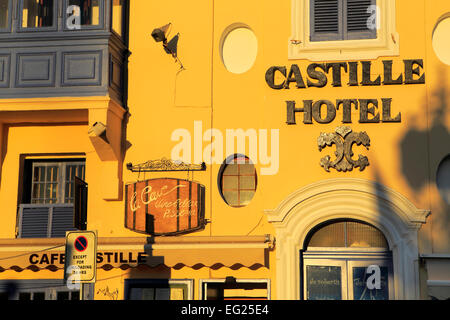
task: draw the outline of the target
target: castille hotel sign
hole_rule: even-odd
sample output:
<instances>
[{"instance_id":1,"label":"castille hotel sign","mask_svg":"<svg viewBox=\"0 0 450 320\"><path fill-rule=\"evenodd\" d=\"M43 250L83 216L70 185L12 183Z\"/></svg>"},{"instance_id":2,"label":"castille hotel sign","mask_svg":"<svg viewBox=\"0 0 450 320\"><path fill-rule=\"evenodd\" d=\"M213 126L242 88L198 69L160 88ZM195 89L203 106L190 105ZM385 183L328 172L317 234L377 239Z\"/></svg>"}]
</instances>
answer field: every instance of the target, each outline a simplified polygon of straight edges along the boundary
<instances>
[{"instance_id":1,"label":"castille hotel sign","mask_svg":"<svg viewBox=\"0 0 450 320\"><path fill-rule=\"evenodd\" d=\"M137 232L156 236L167 235L174 235L196 231L204 228L206 221L204 217L204 204L205 190L204 186L193 181L169 178L159 178L127 184L125 188L125 227Z\"/></svg>"},{"instance_id":2,"label":"castille hotel sign","mask_svg":"<svg viewBox=\"0 0 450 320\"><path fill-rule=\"evenodd\" d=\"M330 80L333 87L343 87L342 76L343 72L348 74L348 87L364 86L411 85L425 83L425 76L422 59L415 59L411 60L403 60L403 73L393 75L393 60L383 60L383 74L374 75L372 71L372 61L337 62L329 63L312 63L308 65L304 76L298 65L292 64L289 70L284 66L272 66L266 71L265 80L269 87L276 90L290 89L295 83L295 88L302 89L313 87L318 88L324 88ZM393 115L391 109L394 99L387 97L379 99L358 99L354 98L338 99L334 101L326 100L314 100L303 99L303 106L298 108L295 100L286 101L287 118L286 123L290 125L297 125L296 113L303 113L303 124L329 124L337 118L337 111L342 110L342 124L349 124L353 123L352 110L359 110L359 123L401 123L401 111ZM332 133L321 133L318 139L319 152L327 146L336 145L335 160L328 156L321 159L320 164L328 172L330 167L340 171L349 171L358 166L361 172L369 163L367 157L360 155L358 160L352 159L353 152L352 148L353 144L362 145L368 149L370 145L370 139L366 132L354 133L349 126L340 126ZM359 74L363 76L358 80Z\"/></svg>"}]
</instances>

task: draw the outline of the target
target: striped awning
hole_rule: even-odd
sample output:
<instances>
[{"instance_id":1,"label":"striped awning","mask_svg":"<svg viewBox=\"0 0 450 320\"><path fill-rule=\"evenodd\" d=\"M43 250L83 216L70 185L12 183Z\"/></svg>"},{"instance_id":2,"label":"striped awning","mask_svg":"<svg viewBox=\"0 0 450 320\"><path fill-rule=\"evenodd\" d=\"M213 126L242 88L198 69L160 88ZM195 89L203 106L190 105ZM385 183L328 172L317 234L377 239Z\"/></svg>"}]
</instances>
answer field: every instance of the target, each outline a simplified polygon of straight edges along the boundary
<instances>
[{"instance_id":1,"label":"striped awning","mask_svg":"<svg viewBox=\"0 0 450 320\"><path fill-rule=\"evenodd\" d=\"M172 268L180 268L185 266L195 268L208 267L216 269L222 267L238 268L242 267L255 268L267 266L268 252L273 246L274 242L272 237L267 235L257 236L174 237L165 237L149 238L145 237L127 238L98 238L97 257L97 269L109 270L115 268L127 269L143 265L154 267L162 265ZM0 239L0 272L7 270L14 270L18 272L28 269L34 271L45 269L53 271L57 271L64 268L65 250L65 238L50 239Z\"/></svg>"}]
</instances>

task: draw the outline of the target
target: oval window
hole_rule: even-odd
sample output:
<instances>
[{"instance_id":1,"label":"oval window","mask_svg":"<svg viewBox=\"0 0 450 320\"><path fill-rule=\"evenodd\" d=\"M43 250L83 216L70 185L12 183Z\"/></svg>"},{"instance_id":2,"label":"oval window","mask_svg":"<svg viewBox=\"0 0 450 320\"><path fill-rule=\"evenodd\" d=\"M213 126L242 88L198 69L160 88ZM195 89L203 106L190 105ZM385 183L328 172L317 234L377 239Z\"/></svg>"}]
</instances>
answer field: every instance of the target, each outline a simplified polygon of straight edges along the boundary
<instances>
[{"instance_id":1,"label":"oval window","mask_svg":"<svg viewBox=\"0 0 450 320\"><path fill-rule=\"evenodd\" d=\"M236 207L242 207L248 205L252 199L256 191L257 183L257 176L255 167L248 157L241 155L233 155L225 160L219 172L218 182L221 195L224 200L229 206Z\"/></svg>"}]
</instances>

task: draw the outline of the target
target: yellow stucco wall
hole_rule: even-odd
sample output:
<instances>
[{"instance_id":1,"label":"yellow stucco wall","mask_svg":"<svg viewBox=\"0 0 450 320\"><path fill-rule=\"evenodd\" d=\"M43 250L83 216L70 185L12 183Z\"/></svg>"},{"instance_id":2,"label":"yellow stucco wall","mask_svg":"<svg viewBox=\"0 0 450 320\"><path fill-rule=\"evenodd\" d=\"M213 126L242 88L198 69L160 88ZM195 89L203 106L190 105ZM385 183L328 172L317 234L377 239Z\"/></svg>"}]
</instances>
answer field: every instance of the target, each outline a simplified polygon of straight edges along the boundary
<instances>
[{"instance_id":1,"label":"yellow stucco wall","mask_svg":"<svg viewBox=\"0 0 450 320\"><path fill-rule=\"evenodd\" d=\"M400 55L381 57L372 61L372 77L383 75L382 60L393 60L393 76L403 73L404 59L423 59L426 84L347 87L348 74L343 72L342 87L331 87L331 72L325 88L296 89L293 82L290 89L273 90L266 84L264 76L269 67L298 65L306 82L306 68L312 61L288 59L288 40L291 35L291 1L231 0L199 0L194 4L184 1L132 1L130 10L129 107L130 115L126 129L127 147L123 163L138 163L170 156L177 142L170 139L176 129L188 129L194 145L194 121L202 121L202 135L207 129L216 128L224 134L227 129L279 129L279 172L275 175L260 175L261 164L257 163L258 187L251 204L242 208L233 208L224 203L216 183L221 164L207 165L207 171L193 173L194 180L206 186L206 219L211 220L204 230L185 236L255 235L274 234L274 228L267 220L264 210L275 208L295 190L324 179L350 177L378 182L402 194L418 208L431 210L432 214L419 232L420 253L450 253L450 207L441 198L435 184L437 165L450 150L450 96L449 92L450 68L439 60L432 47L432 33L439 18L450 11L450 3L446 0L396 0L396 30L400 38ZM86 155L86 180L89 185L88 229L97 230L100 237L131 237L140 235L124 228L124 199L104 201L102 193L105 183L101 175L102 164L87 135L88 124L55 125L4 125L4 145L0 195L1 211L0 238L14 238L18 191L20 154L39 154L79 153ZM319 164L320 159L329 153L333 158L334 146L318 151L317 140L321 132L333 132L341 123L342 111L338 109L336 119L330 124L302 124L303 114L297 112L297 125L286 125L286 100L295 100L300 108L303 100L378 99L381 106L381 98L392 98L392 116L401 112L401 123L358 123L359 111L353 110L351 127L354 132L366 131L370 138L370 149L354 146L355 157L360 153L368 157L370 164L362 173L357 168L350 172L325 171ZM250 26L258 40L258 54L253 67L244 74L232 74L224 67L220 54L224 30L234 23ZM271 251L269 263L270 268L231 270L223 267L217 270L184 268L170 271L170 277L175 279L192 278L196 279L223 278L230 275L240 278L271 278L272 298L276 298L275 251ZM142 277L144 273L138 270L100 271L98 279L105 279L96 285L96 299L108 298L99 289L119 290L118 298L123 298L123 277ZM179 32L178 56L186 69L179 72L179 66L150 35L152 29L172 22L172 36ZM123 183L161 177L186 178L187 173L132 173L123 166ZM3 273L0 277L36 277L35 273L27 271L21 274ZM198 299L198 288L194 287L194 297ZM203 148L209 144L204 140Z\"/></svg>"}]
</instances>

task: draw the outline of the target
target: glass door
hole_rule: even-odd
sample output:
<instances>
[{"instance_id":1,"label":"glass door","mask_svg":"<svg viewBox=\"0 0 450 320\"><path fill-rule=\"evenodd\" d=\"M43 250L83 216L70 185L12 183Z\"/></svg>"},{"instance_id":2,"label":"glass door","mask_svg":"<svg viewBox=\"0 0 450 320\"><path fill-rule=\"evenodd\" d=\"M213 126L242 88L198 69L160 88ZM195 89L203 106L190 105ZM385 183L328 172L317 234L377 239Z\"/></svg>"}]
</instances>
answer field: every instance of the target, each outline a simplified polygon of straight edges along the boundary
<instances>
[{"instance_id":1,"label":"glass door","mask_svg":"<svg viewBox=\"0 0 450 320\"><path fill-rule=\"evenodd\" d=\"M347 264L348 279L350 279L348 287L348 293L349 299L356 300L386 300L393 299L393 276L391 264L387 260L365 261L353 261L349 260Z\"/></svg>"},{"instance_id":2,"label":"glass door","mask_svg":"<svg viewBox=\"0 0 450 320\"><path fill-rule=\"evenodd\" d=\"M346 263L345 261L322 259L324 260L312 259L305 259L304 270L305 279L304 294L307 300L347 300L347 280Z\"/></svg>"},{"instance_id":3,"label":"glass door","mask_svg":"<svg viewBox=\"0 0 450 320\"><path fill-rule=\"evenodd\" d=\"M389 259L371 260L363 259L359 260L345 259L325 259L305 258L303 271L304 273L304 297L308 300L386 300L393 299L393 275L391 263Z\"/></svg>"}]
</instances>

